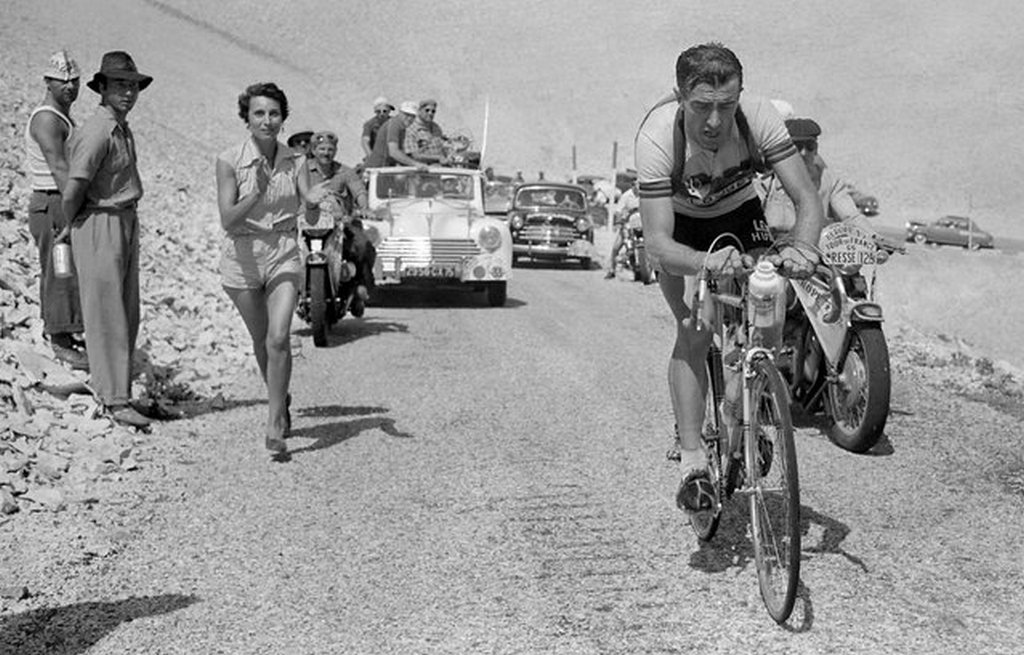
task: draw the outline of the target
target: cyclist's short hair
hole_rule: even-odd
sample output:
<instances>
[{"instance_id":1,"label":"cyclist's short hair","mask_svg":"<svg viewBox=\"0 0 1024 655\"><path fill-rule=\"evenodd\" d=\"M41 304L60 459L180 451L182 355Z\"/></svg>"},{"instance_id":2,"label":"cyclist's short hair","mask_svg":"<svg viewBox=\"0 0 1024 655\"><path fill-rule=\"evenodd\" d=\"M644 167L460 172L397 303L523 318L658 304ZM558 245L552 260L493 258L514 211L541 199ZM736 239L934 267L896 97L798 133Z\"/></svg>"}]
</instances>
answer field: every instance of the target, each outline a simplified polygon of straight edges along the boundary
<instances>
[{"instance_id":1,"label":"cyclist's short hair","mask_svg":"<svg viewBox=\"0 0 1024 655\"><path fill-rule=\"evenodd\" d=\"M697 84L706 83L714 87L720 86L733 78L737 78L742 89L742 66L737 56L728 48L717 42L710 42L685 49L679 56L676 65L676 79L677 87L681 93L688 94Z\"/></svg>"},{"instance_id":2,"label":"cyclist's short hair","mask_svg":"<svg viewBox=\"0 0 1024 655\"><path fill-rule=\"evenodd\" d=\"M253 97L265 97L277 101L280 107L282 117L282 121L287 119L289 112L288 101L284 92L276 84L272 83L258 83L248 86L243 93L238 96L238 113L242 120L248 124L248 117L250 102Z\"/></svg>"}]
</instances>

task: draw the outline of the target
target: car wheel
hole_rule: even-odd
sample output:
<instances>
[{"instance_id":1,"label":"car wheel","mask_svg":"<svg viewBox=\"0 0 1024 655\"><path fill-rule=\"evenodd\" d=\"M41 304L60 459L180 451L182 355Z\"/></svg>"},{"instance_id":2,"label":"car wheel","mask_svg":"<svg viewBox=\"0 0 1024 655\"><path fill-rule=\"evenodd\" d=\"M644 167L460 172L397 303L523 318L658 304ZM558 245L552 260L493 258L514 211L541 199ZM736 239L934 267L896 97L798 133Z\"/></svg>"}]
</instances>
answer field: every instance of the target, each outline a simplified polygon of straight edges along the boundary
<instances>
[{"instance_id":1,"label":"car wheel","mask_svg":"<svg viewBox=\"0 0 1024 655\"><path fill-rule=\"evenodd\" d=\"M580 259L580 267L584 270L591 270L591 258L587 257Z\"/></svg>"},{"instance_id":2,"label":"car wheel","mask_svg":"<svg viewBox=\"0 0 1024 655\"><path fill-rule=\"evenodd\" d=\"M488 304L492 307L500 307L505 305L507 298L507 281L501 281L499 282L492 282L487 285L486 292Z\"/></svg>"},{"instance_id":3,"label":"car wheel","mask_svg":"<svg viewBox=\"0 0 1024 655\"><path fill-rule=\"evenodd\" d=\"M923 245L927 243L927 237L923 234L918 233L914 235L914 242L920 245Z\"/></svg>"}]
</instances>

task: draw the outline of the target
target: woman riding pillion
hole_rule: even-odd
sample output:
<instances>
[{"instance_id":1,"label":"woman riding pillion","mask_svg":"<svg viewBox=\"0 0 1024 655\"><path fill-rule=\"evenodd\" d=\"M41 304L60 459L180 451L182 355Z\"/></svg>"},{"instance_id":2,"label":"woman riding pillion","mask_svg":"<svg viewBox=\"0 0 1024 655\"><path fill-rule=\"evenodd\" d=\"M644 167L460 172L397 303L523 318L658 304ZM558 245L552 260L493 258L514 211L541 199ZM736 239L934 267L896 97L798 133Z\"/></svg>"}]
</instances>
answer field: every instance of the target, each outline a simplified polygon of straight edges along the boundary
<instances>
[{"instance_id":1,"label":"woman riding pillion","mask_svg":"<svg viewBox=\"0 0 1024 655\"><path fill-rule=\"evenodd\" d=\"M708 254L713 239L724 232L736 235L747 254L771 245L771 235L752 181L762 164L771 166L798 209L793 234L799 240L815 244L824 220L814 187L777 111L767 99L742 97L742 66L733 52L719 43L709 43L685 49L676 61L676 93L649 111L637 134L635 148L642 221L648 253L660 273L657 280L677 323L677 334L668 369L669 388L677 427L676 446L683 476L676 502L688 512L709 509L713 494L701 439L707 383L705 361L711 338L709 330L698 330L686 301L688 279L704 266L722 276L741 275L750 262L731 244ZM786 275L810 274L817 259L816 255L787 245L777 257Z\"/></svg>"}]
</instances>

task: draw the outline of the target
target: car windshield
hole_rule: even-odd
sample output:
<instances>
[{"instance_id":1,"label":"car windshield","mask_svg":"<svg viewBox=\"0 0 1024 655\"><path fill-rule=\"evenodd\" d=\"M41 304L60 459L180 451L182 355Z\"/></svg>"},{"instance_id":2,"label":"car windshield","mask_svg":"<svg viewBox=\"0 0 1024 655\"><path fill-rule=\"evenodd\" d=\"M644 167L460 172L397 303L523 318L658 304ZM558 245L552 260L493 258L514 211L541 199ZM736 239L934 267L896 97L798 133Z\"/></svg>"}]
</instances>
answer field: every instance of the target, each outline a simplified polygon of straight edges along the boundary
<instances>
[{"instance_id":1,"label":"car windshield","mask_svg":"<svg viewBox=\"0 0 1024 655\"><path fill-rule=\"evenodd\" d=\"M568 189L545 187L533 187L519 190L516 199L516 205L527 206L558 208L581 210L585 208L585 197L582 191L575 189Z\"/></svg>"},{"instance_id":2,"label":"car windshield","mask_svg":"<svg viewBox=\"0 0 1024 655\"><path fill-rule=\"evenodd\" d=\"M385 199L442 198L460 200L472 200L474 196L473 176L459 174L402 172L379 174L376 181L376 196Z\"/></svg>"}]
</instances>

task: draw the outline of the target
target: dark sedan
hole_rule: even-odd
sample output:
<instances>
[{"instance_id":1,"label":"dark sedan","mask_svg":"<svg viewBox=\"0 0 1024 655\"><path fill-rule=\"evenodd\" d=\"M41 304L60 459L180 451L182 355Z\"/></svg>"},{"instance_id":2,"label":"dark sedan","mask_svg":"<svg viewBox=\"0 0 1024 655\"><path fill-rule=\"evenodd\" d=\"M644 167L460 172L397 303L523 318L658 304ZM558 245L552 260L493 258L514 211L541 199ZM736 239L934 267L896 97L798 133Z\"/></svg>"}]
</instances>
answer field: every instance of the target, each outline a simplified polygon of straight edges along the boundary
<instances>
[{"instance_id":1,"label":"dark sedan","mask_svg":"<svg viewBox=\"0 0 1024 655\"><path fill-rule=\"evenodd\" d=\"M585 190L578 185L546 182L534 182L516 186L508 216L513 245L513 261L519 258L527 258L535 260L560 261L576 258L583 269L590 269L593 250L593 225L588 215L588 202Z\"/></svg>"}]
</instances>

